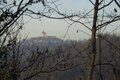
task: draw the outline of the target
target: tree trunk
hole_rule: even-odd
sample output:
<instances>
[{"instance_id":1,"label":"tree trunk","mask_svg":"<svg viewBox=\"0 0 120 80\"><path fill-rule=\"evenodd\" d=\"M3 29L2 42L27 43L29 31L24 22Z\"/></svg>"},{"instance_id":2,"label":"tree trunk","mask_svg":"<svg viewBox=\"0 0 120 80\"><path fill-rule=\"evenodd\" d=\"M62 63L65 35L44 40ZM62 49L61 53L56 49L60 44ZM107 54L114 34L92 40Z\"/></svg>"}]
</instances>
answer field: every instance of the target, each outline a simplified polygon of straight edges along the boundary
<instances>
[{"instance_id":1,"label":"tree trunk","mask_svg":"<svg viewBox=\"0 0 120 80\"><path fill-rule=\"evenodd\" d=\"M96 58L96 28L97 18L98 12L99 0L96 0L94 6L94 12L93 21L92 34L91 38L92 46L92 51L90 55L91 55L91 60L88 67L88 71L87 80L92 80L93 72L95 62Z\"/></svg>"}]
</instances>

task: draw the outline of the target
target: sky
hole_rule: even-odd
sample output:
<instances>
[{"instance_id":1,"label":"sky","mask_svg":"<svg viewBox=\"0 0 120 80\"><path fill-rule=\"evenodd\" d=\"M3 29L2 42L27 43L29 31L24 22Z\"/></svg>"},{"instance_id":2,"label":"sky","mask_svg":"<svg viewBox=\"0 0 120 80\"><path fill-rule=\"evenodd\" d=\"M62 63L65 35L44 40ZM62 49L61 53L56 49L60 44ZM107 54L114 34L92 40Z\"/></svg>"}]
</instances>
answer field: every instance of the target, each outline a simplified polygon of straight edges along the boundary
<instances>
[{"instance_id":1,"label":"sky","mask_svg":"<svg viewBox=\"0 0 120 80\"><path fill-rule=\"evenodd\" d=\"M87 34L90 34L90 31L81 25L77 23L72 25L69 29L69 31L68 28L69 26L69 24L64 20L57 20L45 18L40 19L42 20L30 20L29 23L25 24L23 29L21 33L24 37L28 36L28 38L34 37L38 37L42 36L42 31L45 31L46 32L48 36L55 36L62 39L80 40L89 39L90 37L91 36ZM93 6L92 5L89 1L90 0L61 0L58 2L62 5L59 6L59 9L61 12L64 11L62 12L67 11L68 13L71 12L75 13L91 10ZM111 31L110 30L112 31L113 29L112 27L107 30ZM25 17L26 20L29 17ZM77 34L78 29L79 31ZM67 33L67 34L66 36L65 33L66 35L66 31ZM68 32L67 31L68 30L68 31Z\"/></svg>"}]
</instances>

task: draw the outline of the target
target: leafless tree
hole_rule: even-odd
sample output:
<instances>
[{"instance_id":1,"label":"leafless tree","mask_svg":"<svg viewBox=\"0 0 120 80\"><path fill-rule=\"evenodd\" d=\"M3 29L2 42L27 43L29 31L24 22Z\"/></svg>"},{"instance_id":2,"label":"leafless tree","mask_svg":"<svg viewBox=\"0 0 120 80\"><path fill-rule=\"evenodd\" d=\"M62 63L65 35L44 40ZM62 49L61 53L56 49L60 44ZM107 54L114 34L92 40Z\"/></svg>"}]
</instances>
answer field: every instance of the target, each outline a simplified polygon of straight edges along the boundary
<instances>
[{"instance_id":1,"label":"leafless tree","mask_svg":"<svg viewBox=\"0 0 120 80\"><path fill-rule=\"evenodd\" d=\"M104 0L89 0L89 1L93 6L93 7L90 11L82 13L78 15L68 15L64 13L61 13L57 7L59 6L54 3L58 1L56 1L32 0L14 0L12 1L8 0L4 0L0 2L0 36L1 40L0 47L1 54L4 53L3 58L4 59L6 53L2 52L3 49L5 51L10 50L12 54L12 57L9 63L11 63L12 69L9 69L12 71L10 71L12 76L11 77L15 80L19 77L19 73L23 73L25 75L21 75L23 80L26 80L31 79L35 76L39 76L40 73L48 73L53 72L57 70L59 71L63 71L72 67L73 64L69 64L71 62L71 58L73 60L80 55L84 58L86 58L80 54L86 50L89 50L89 54L84 55L84 56L88 56L86 63L87 63L87 80L93 80L94 73L97 65L98 67L99 65L99 69L101 80L102 80L102 68L101 70L102 65L107 65L111 66L113 70L116 69L113 64L109 63L102 63L102 51L101 47L102 41L103 39L111 45L109 46L113 46L117 49L119 49L119 47L112 43L103 36L101 34L106 28L108 26L115 23L120 20L119 10L120 8L120 4L118 0L108 0L107 2ZM49 55L49 51L46 47L45 50L41 51L37 48L36 47L36 51L31 51L32 53L31 55L27 56L23 53L19 53L19 47L16 47L16 42L17 38L16 36L21 28L24 26L24 22L23 17L26 16L33 18L31 19L40 19L41 17L45 17L53 19L66 19L66 18L71 21L73 21L70 25L70 26L75 23L79 23L91 31L91 39L87 46L83 50L79 50L74 42L72 42L72 46L69 46L68 49L66 47L66 51L61 51L61 53L69 53L60 58L59 54L53 54ZM106 9L112 5L112 4L116 4L117 8L115 8L110 12ZM36 10L32 9L32 6L37 6L35 5L40 5L40 9ZM99 39L99 51L97 51L97 43L96 39ZM76 51L77 52L72 52L68 50L72 48L71 47L75 49ZM51 61L53 60L52 64L47 63L48 60ZM84 19L88 20L85 22L81 21ZM14 34L14 29L16 29L17 28L16 32L15 33L17 34ZM50 4L54 4L54 7L51 7ZM114 73L114 79L116 80L116 76ZM24 64L22 63L25 62L25 66L20 66ZM70 54L75 53L77 54L72 55ZM55 14L56 15L51 15L51 14ZM2 60L2 56L0 59ZM65 66L69 65L69 67ZM60 51L56 52L59 53ZM18 25L18 27L15 26ZM9 49L12 48L12 50ZM10 37L13 36L12 38ZM60 59L55 59L58 58ZM62 66L61 68L59 67Z\"/></svg>"},{"instance_id":2,"label":"leafless tree","mask_svg":"<svg viewBox=\"0 0 120 80\"><path fill-rule=\"evenodd\" d=\"M54 3L58 1L55 1L35 0L4 0L0 1L0 58L1 64L0 62L2 68L1 69L7 66L7 67L12 68L7 70L11 70L7 73L11 72L10 77L15 80L17 80L19 75L17 75L18 73L22 71L19 69L16 69L19 67L21 60L23 56L23 53L19 53L19 47L21 46L17 46L17 41L18 37L17 37L20 30L22 30L23 27L25 23L24 22L24 16L27 16L33 19L40 19L41 17L45 17L53 19L63 19L75 16L76 15L65 15L65 14L60 12L57 8L57 5ZM33 74L35 68L33 68L33 71L29 77L28 76L24 79L28 79L38 74L39 73L52 72L47 70L45 71L40 71ZM41 63L39 63L39 65L42 64L41 66L41 70L43 68L44 64L44 58L46 58L45 54L41 56L39 53L38 58L39 56L43 59ZM28 62L29 64L28 66L21 70L23 71L27 69L26 68L30 69L29 67L31 67L30 65L34 64L32 61L32 64ZM39 9L35 10L31 8L34 8L31 6L37 6L35 5L39 5ZM59 16L51 16L51 14L57 14L61 16L57 17ZM13 56L8 58L10 61L7 62L5 59L7 59L8 56ZM33 52L31 58L35 57L33 56L35 52ZM54 4L54 7L49 6L52 4ZM8 67L7 63L11 64Z\"/></svg>"},{"instance_id":3,"label":"leafless tree","mask_svg":"<svg viewBox=\"0 0 120 80\"><path fill-rule=\"evenodd\" d=\"M89 1L93 6L93 8L89 11L82 14L82 13L79 15L77 19L75 18L68 18L72 21L74 22L72 23L79 23L91 31L91 37L90 44L87 45L90 46L88 45L92 46L89 48L91 48L89 53L90 59L88 60L87 71L88 75L87 73L87 80L93 80L93 74L95 70L95 65L98 63L99 63L100 73L102 74L101 71L101 64L102 66L101 60L102 56L101 56L102 54L101 45L102 43L101 44L101 39L100 35L101 37L100 33L101 35L106 29L108 27L112 24L115 26L117 25L117 23L120 19L119 11L120 7L120 5L119 0L108 0L107 2L104 0L89 0ZM110 12L106 9L110 7L111 7L113 3L114 4L117 6ZM96 44L97 46L96 41L97 37L99 37L99 48L97 48L97 47ZM99 62L98 61L97 63L97 58L99 58ZM104 39L105 39L109 42L110 41L105 38ZM86 20L87 21L82 21L82 20ZM99 50L99 51L96 50L100 49ZM97 55L98 53L99 55L99 56ZM117 45L116 48L118 47ZM100 79L102 80L102 78Z\"/></svg>"}]
</instances>

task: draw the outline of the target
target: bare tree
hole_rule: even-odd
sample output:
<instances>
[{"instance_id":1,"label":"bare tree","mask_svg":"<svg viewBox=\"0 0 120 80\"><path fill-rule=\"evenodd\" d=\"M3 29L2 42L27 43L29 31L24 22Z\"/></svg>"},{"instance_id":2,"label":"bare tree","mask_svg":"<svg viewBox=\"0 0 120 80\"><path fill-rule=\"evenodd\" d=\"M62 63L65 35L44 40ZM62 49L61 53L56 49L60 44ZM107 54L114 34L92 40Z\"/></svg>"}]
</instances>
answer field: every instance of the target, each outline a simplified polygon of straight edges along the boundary
<instances>
[{"instance_id":1,"label":"bare tree","mask_svg":"<svg viewBox=\"0 0 120 80\"><path fill-rule=\"evenodd\" d=\"M101 43L102 38L103 39L111 45L115 47L117 49L119 49L118 46L117 46L113 44L108 40L102 36L101 35L101 34L103 30L103 33L107 26L110 26L110 24L113 24L120 20L119 10L120 6L120 2L119 4L118 0L110 0L107 2L104 0L95 0L95 2L92 1L94 0L89 0L89 1L93 6L93 8L89 11L82 14L82 13L78 15L68 15L64 13L61 13L57 7L59 7L54 3L57 1L32 0L22 0L16 1L18 0L13 0L13 2L8 0L4 0L0 2L0 36L1 40L0 47L0 55L2 56L0 59L4 61L5 61L6 55L7 50L10 50L11 54L12 52L11 62L8 63L12 63L13 61L11 72L11 78L15 80L19 77L19 73L23 73L25 75L23 76L22 74L22 79L25 80L31 79L35 76L39 75L41 73L48 73L56 71L63 71L72 68L71 64L68 64L72 61L70 60L73 59L78 56L83 52L86 50L89 50L89 54L84 55L84 56L88 56L86 60L87 64L87 80L93 80L94 73L96 66L99 66L100 73L101 79L102 80L102 75L101 66L104 65L111 65L113 70L115 67L112 65L114 64L106 64L101 62L101 57L102 59L101 53L102 55L101 46L102 43L99 44L99 52L97 52L97 38L99 38ZM64 52L65 51L58 51L57 54L50 54L49 56L49 50L46 48L42 51L37 48L36 47L36 51L31 51L32 53L31 55L27 56L23 53L19 53L19 47L15 47L19 45L16 44L17 37L16 37L20 29L24 26L24 22L23 17L26 16L33 18L31 19L38 19L42 17L46 17L52 19L70 19L68 20L73 21L70 25L70 26L75 23L79 23L91 31L91 39L87 47L82 50L80 50L75 46L78 45L73 43L75 42L72 42L72 48L74 48L76 54L72 55L70 55L74 52L69 51L70 46L67 48L69 49ZM112 4L116 4L117 8L114 8L112 12L108 12L107 9L107 8L111 6ZM32 9L32 6L37 6L35 5L40 5L40 9L36 10ZM59 57L59 52L62 53L69 53L65 55L61 55L64 57L60 58ZM19 66L18 68L20 61L22 66L23 65L24 61L26 65L21 67L20 69ZM51 61L53 60L52 65L45 61L47 60ZM97 63L97 54L99 54L98 59L99 57L99 61ZM54 7L51 7L49 4L53 3ZM86 19L87 21L85 22L81 20ZM60 16L56 16L57 13ZM17 29L14 33L14 31L17 27ZM113 79L116 79L116 75L114 76L115 78ZM55 14L56 15L51 15L51 14ZM69 65L69 67L65 66L68 65ZM18 25L18 27L15 26ZM12 48L11 50L9 49ZM60 59L55 59L58 58Z\"/></svg>"},{"instance_id":2,"label":"bare tree","mask_svg":"<svg viewBox=\"0 0 120 80\"><path fill-rule=\"evenodd\" d=\"M99 51L97 51L96 41L97 37L100 37L100 33L101 34L106 30L107 26L109 27L112 23L115 26L120 19L119 10L118 12L120 5L120 4L118 0L110 0L106 2L105 0L89 0L89 1L93 6L93 7L90 11L86 12L82 15L81 13L76 20L76 17L75 19L73 18L68 18L72 21L74 22L72 23L79 23L91 31L91 36L90 45L91 47L89 48L91 48L89 53L90 59L88 60L87 71L88 69L87 74L88 72L87 76L87 80L93 80L93 76L95 75L93 75L95 67L96 64L99 63L99 66L101 68L102 63L101 62L101 56L102 58L101 53L102 55L101 50L102 52L101 48L100 50L101 46L102 43L99 44ZM112 4L116 4L117 8L112 8L114 9L110 12L106 9L112 6ZM99 58L99 62L98 61L97 63L97 58ZM99 56L98 57L95 55L99 54ZM85 20L87 21L82 21L82 19ZM102 69L98 69L100 70ZM102 78L100 79L102 80ZM101 40L100 41L101 43Z\"/></svg>"},{"instance_id":3,"label":"bare tree","mask_svg":"<svg viewBox=\"0 0 120 80\"><path fill-rule=\"evenodd\" d=\"M53 1L35 0L12 0L14 1L6 0L2 0L4 1L0 1L0 62L1 60L0 66L2 70L4 68L5 70L8 69L8 72L7 72L9 76L7 76L13 79L13 80L17 80L20 72L26 70L26 68L30 69L32 68L30 68L33 63L34 65L33 61L32 64L28 60L29 65L24 67L24 68L20 70L19 67L21 60L22 58L23 60L23 54L25 57L24 53L20 53L19 51L19 47L21 46L17 46L17 41L18 37L17 37L20 30L22 30L22 28L24 25L24 19L23 21L24 16L27 16L33 19L40 19L41 17L45 17L53 19L63 19L75 16L76 15L64 15L64 13L60 13L58 9L57 10L57 5L54 3L58 1ZM37 67L35 68L33 68L33 72L28 76L25 79L25 80L30 78L33 77L39 73L45 73L52 72L47 70L46 71L42 71L36 72L36 70L34 70L39 67ZM36 60L37 60L39 56L42 57L41 59L43 59L41 63L39 63L39 65L42 64L39 68L41 67L41 70L44 66L44 64L43 64L46 57L45 54L41 56L40 56L40 53L37 58L35 56ZM35 5L39 5L40 9L35 10L31 8L33 7L31 6L37 6ZM57 16L52 16L50 15L54 13L53 12L60 15L59 17ZM35 52L33 52L30 60L33 59L34 56L33 56ZM48 4L54 4L55 8L52 7ZM4 77L0 75L2 80ZM48 52L44 52L42 53L46 53ZM10 63L9 64L9 65L6 64ZM39 53L38 51L37 53ZM53 71L55 70L51 70ZM29 57L30 59L30 56ZM37 73L34 73L35 72Z\"/></svg>"}]
</instances>

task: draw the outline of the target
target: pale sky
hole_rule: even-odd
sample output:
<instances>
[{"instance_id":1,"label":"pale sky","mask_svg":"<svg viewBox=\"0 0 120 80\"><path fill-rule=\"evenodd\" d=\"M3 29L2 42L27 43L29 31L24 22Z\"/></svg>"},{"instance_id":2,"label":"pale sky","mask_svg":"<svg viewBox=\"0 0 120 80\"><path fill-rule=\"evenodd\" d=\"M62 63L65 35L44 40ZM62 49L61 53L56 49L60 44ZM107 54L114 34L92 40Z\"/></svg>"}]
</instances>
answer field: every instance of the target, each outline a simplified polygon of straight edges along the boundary
<instances>
[{"instance_id":1,"label":"pale sky","mask_svg":"<svg viewBox=\"0 0 120 80\"><path fill-rule=\"evenodd\" d=\"M49 36L55 36L59 38L63 39L64 36L68 28L69 24L68 23L67 24L65 20L56 20L44 18L42 18L41 21L37 20L32 20L28 23L27 23L23 29L23 31L21 32L23 36L27 36L28 34L28 38L33 37L38 37L42 36L42 33L40 33L44 30L47 34ZM93 9L92 8L92 4L88 1L90 0L61 0L58 2L63 4L59 6L60 11L67 11L68 13L71 12L76 13L85 11ZM90 38L90 36L84 33L85 31L87 33L90 34L90 31L84 27L77 23L75 24L70 27L66 36L65 39L71 39L73 40L86 39ZM111 31L113 30L113 26L112 29L110 26L110 28L106 30ZM77 34L77 30L81 30L82 30L82 31L80 31ZM119 31L120 29L118 29L118 33ZM84 32L81 32L83 31L84 31Z\"/></svg>"}]
</instances>

